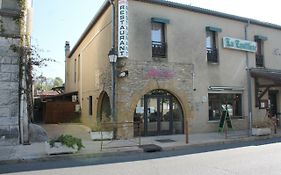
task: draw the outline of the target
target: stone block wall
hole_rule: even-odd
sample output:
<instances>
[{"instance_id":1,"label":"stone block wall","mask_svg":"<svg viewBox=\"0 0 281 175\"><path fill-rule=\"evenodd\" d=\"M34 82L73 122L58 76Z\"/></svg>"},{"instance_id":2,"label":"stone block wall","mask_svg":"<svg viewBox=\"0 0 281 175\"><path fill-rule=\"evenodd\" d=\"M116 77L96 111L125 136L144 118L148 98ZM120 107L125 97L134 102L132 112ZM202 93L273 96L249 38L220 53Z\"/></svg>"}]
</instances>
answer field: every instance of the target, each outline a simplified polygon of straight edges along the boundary
<instances>
[{"instance_id":1,"label":"stone block wall","mask_svg":"<svg viewBox=\"0 0 281 175\"><path fill-rule=\"evenodd\" d=\"M12 145L19 144L19 54L11 50L11 45L20 45L20 29L19 24L16 19L19 13L19 7L18 0L1 0L0 3L0 145Z\"/></svg>"},{"instance_id":2,"label":"stone block wall","mask_svg":"<svg viewBox=\"0 0 281 175\"><path fill-rule=\"evenodd\" d=\"M13 144L17 144L19 135L19 66L18 61L19 57L17 53L14 52L9 48L11 44L16 44L20 43L18 39L9 39L0 37L0 54L1 52L0 59L0 145Z\"/></svg>"},{"instance_id":3,"label":"stone block wall","mask_svg":"<svg viewBox=\"0 0 281 175\"><path fill-rule=\"evenodd\" d=\"M193 79L192 81L193 66L192 64L161 61L141 61L129 60L124 59L119 61L118 66L118 70L129 70L129 76L124 78L118 78L117 85L117 117L119 122L133 121L134 112L137 104L141 97L147 93L153 90L160 89L165 90L169 92L177 98L181 105L183 110L184 116L186 120L191 121L193 116L192 112L193 104ZM131 130L129 133L134 134ZM129 135L128 137L133 137Z\"/></svg>"}]
</instances>

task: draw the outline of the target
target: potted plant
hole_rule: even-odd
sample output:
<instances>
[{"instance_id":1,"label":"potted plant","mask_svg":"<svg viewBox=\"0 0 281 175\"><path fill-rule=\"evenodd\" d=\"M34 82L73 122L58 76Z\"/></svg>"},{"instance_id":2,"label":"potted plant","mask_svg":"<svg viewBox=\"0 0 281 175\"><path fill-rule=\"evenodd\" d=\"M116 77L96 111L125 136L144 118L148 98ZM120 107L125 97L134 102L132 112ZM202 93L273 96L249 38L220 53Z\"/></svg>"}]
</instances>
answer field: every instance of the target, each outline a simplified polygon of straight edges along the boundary
<instances>
[{"instance_id":1,"label":"potted plant","mask_svg":"<svg viewBox=\"0 0 281 175\"><path fill-rule=\"evenodd\" d=\"M48 155L57 154L74 153L75 153L85 147L84 146L82 143L82 140L79 138L74 137L70 135L62 135L57 138L53 139L52 138L49 142L45 142L45 146L46 152Z\"/></svg>"},{"instance_id":2,"label":"potted plant","mask_svg":"<svg viewBox=\"0 0 281 175\"><path fill-rule=\"evenodd\" d=\"M92 140L109 140L113 139L113 123L111 121L110 117L103 117L101 121L94 127L91 128L91 130L90 135Z\"/></svg>"}]
</instances>

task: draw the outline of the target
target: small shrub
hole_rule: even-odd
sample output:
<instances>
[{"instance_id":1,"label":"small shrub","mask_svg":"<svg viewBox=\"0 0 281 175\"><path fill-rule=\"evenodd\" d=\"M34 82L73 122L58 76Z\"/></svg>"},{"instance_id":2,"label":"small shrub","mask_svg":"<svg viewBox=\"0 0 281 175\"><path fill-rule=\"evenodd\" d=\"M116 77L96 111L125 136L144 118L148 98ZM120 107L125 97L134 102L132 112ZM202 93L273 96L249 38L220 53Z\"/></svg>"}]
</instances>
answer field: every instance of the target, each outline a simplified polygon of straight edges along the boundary
<instances>
[{"instance_id":1,"label":"small shrub","mask_svg":"<svg viewBox=\"0 0 281 175\"><path fill-rule=\"evenodd\" d=\"M55 139L50 140L49 143L53 148L55 142L60 142L64 145L71 148L76 148L74 147L75 145L79 148L77 149L80 150L85 147L84 146L82 143L82 140L79 138L74 137L70 135L61 135L61 136Z\"/></svg>"}]
</instances>

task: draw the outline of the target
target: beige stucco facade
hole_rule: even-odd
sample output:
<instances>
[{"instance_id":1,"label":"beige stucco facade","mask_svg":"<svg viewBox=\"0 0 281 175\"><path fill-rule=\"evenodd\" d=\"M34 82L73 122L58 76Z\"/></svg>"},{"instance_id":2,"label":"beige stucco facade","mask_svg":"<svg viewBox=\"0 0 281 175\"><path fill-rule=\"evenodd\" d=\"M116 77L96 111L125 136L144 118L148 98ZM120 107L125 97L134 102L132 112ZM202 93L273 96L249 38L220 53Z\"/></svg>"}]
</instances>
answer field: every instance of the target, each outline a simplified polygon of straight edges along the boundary
<instances>
[{"instance_id":1,"label":"beige stucco facade","mask_svg":"<svg viewBox=\"0 0 281 175\"><path fill-rule=\"evenodd\" d=\"M193 133L217 131L218 121L209 121L209 113L208 94L213 93L237 93L242 95L242 116L238 119L232 119L234 130L247 129L249 116L248 109L248 96L246 56L245 51L224 48L222 43L223 37L231 37L245 40L245 30L247 34L247 40L253 41L256 35L266 36L268 40L264 41L264 67L270 69L281 69L281 27L274 28L240 21L236 19L189 10L183 7L168 6L164 4L129 0L128 4L129 30L129 58L118 58L117 71L129 71L128 77L118 78L116 86L117 118L119 122L133 121L136 106L141 97L150 92L157 89L165 90L177 98L182 108L183 115L188 127L189 132ZM105 3L100 14L95 19L95 23L74 49L66 60L66 92L78 91L81 108L81 118L85 124L92 126L96 125L100 94L106 92L111 102L111 68L107 55L111 47L111 11L110 4ZM151 30L151 18L159 18L168 19L169 23L165 24L165 35L167 46L167 57L161 59L152 57ZM208 62L206 52L206 26L216 27L222 29L217 34L217 48L219 52L218 63L214 64ZM253 120L265 117L265 110L255 106L255 80L251 77ZM240 90L231 90L213 91L208 88L211 86L240 87ZM256 68L255 53L248 52L249 68ZM164 71L170 76L152 76L148 73L153 70ZM93 114L89 116L89 96L93 96ZM280 93L277 93L277 108L280 112ZM278 86L270 88L272 90L281 90ZM261 99L267 99L267 93Z\"/></svg>"},{"instance_id":2,"label":"beige stucco facade","mask_svg":"<svg viewBox=\"0 0 281 175\"><path fill-rule=\"evenodd\" d=\"M89 106L88 99L89 101L89 96L93 96L93 111L97 111L98 97L102 91L109 91L110 81L110 76L106 74L110 69L107 57L107 53L111 46L111 13L110 9L106 9L95 25L77 48L73 54L70 58L66 58L66 92L78 91L79 95L79 101L81 108L81 118L83 123L87 123L88 125L93 126L96 124L95 112L93 112L93 115L89 115ZM105 80L109 79L109 81Z\"/></svg>"}]
</instances>

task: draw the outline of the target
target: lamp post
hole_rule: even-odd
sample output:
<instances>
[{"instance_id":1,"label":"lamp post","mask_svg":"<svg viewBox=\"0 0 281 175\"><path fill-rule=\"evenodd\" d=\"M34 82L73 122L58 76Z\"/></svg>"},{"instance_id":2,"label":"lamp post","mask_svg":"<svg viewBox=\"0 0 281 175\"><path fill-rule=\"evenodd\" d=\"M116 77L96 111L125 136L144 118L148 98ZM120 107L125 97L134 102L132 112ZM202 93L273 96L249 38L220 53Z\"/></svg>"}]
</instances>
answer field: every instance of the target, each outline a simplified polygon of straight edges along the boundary
<instances>
[{"instance_id":1,"label":"lamp post","mask_svg":"<svg viewBox=\"0 0 281 175\"><path fill-rule=\"evenodd\" d=\"M116 94L115 93L116 77L116 68L117 54L116 50L113 48L109 51L108 56L110 64L111 62L112 68L112 108L111 112L113 120L114 128L113 126L114 135L114 139L116 136L116 127L115 125L117 120L116 119L116 102L115 98Z\"/></svg>"}]
</instances>

